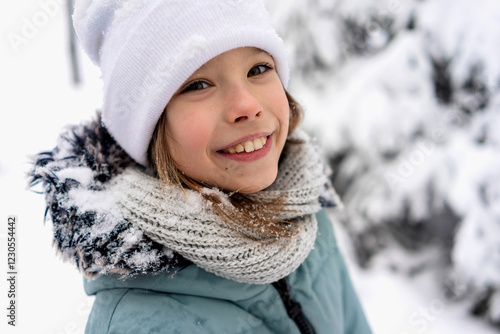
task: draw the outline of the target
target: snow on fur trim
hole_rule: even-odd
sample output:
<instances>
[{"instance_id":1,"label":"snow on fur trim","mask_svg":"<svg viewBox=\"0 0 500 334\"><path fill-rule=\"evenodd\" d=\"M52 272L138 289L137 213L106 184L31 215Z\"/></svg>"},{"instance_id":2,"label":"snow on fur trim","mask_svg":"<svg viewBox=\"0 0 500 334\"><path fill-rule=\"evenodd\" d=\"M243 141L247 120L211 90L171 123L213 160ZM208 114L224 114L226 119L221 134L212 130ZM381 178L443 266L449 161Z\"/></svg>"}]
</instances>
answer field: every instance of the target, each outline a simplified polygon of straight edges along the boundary
<instances>
[{"instance_id":1,"label":"snow on fur trim","mask_svg":"<svg viewBox=\"0 0 500 334\"><path fill-rule=\"evenodd\" d=\"M99 114L96 119L85 124L67 127L58 139L57 146L51 151L40 153L34 157L34 168L29 172L31 189L42 183L46 199L45 219L51 220L53 227L53 243L64 260L75 264L80 271L88 278L94 278L103 274L119 274L125 277L140 274L172 271L189 264L184 258L150 239L139 229L123 218L118 210L114 210L113 199L107 191L112 179L126 168L136 164L114 140L103 126Z\"/></svg>"}]
</instances>

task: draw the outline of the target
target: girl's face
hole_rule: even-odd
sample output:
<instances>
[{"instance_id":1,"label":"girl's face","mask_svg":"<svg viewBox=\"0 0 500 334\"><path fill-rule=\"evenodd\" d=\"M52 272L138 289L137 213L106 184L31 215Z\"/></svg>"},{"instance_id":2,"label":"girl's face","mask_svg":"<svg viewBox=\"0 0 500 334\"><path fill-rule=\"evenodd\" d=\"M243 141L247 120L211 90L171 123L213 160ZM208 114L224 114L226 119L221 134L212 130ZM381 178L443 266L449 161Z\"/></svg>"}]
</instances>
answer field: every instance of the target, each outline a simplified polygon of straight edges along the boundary
<instances>
[{"instance_id":1,"label":"girl's face","mask_svg":"<svg viewBox=\"0 0 500 334\"><path fill-rule=\"evenodd\" d=\"M289 116L289 105L272 57L261 49L246 47L232 50L219 55L205 64L192 75L172 98L166 108L168 143L171 154L179 169L188 176L204 184L218 187L230 191L249 193L260 191L273 183L277 175L278 162L288 134Z\"/></svg>"}]
</instances>

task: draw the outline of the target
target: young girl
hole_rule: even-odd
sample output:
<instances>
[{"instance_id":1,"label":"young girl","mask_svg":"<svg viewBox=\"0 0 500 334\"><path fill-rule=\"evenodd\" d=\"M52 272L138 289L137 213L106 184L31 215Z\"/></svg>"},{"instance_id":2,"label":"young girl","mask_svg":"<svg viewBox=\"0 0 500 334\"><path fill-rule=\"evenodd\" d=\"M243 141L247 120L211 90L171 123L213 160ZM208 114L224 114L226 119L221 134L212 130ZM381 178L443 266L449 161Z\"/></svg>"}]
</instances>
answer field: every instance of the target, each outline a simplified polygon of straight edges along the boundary
<instances>
[{"instance_id":1,"label":"young girl","mask_svg":"<svg viewBox=\"0 0 500 334\"><path fill-rule=\"evenodd\" d=\"M74 24L79 39L92 60L101 67L104 86L104 102L102 112L95 121L67 128L54 150L37 155L32 182L45 184L48 213L53 223L55 244L63 258L76 264L85 277L85 291L96 298L85 331L90 333L371 333L336 244L332 226L321 206L333 204L334 194L329 185L318 151L297 127L301 114L301 108L286 91L288 68L283 41L275 34L260 0L119 0L97 1L76 1Z\"/></svg>"}]
</instances>

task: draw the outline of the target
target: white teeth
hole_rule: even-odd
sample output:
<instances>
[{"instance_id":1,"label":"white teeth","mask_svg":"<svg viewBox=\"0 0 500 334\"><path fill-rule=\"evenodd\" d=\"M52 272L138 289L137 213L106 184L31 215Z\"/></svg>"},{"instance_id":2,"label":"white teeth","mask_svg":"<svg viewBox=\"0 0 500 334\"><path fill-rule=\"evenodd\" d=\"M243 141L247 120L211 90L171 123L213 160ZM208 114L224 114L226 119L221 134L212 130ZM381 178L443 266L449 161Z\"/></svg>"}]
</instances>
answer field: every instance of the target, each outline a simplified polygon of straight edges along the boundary
<instances>
[{"instance_id":1,"label":"white teeth","mask_svg":"<svg viewBox=\"0 0 500 334\"><path fill-rule=\"evenodd\" d=\"M256 150L261 149L263 146L262 141L258 138L257 138L253 141L254 149Z\"/></svg>"},{"instance_id":2,"label":"white teeth","mask_svg":"<svg viewBox=\"0 0 500 334\"><path fill-rule=\"evenodd\" d=\"M230 153L230 154L246 152L249 153L260 149L265 145L267 141L267 137L263 136L265 137L260 137L250 141L250 140L243 143L241 143L232 148L225 150L226 153Z\"/></svg>"},{"instance_id":3,"label":"white teeth","mask_svg":"<svg viewBox=\"0 0 500 334\"><path fill-rule=\"evenodd\" d=\"M239 144L235 147L235 151L238 153L240 153L244 151L244 149L243 145Z\"/></svg>"},{"instance_id":4,"label":"white teeth","mask_svg":"<svg viewBox=\"0 0 500 334\"><path fill-rule=\"evenodd\" d=\"M253 142L254 141L246 141L244 145L245 149L245 152L249 153L254 151L255 149Z\"/></svg>"}]
</instances>

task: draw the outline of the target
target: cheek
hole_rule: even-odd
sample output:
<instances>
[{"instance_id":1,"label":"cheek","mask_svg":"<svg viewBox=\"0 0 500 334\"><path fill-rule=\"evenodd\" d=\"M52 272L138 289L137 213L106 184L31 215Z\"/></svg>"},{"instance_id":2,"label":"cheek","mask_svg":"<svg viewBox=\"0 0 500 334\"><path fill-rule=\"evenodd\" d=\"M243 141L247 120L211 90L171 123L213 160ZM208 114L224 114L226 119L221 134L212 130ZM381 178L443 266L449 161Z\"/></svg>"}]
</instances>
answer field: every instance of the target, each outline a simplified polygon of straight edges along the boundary
<instances>
[{"instance_id":1,"label":"cheek","mask_svg":"<svg viewBox=\"0 0 500 334\"><path fill-rule=\"evenodd\" d=\"M195 161L201 158L202 154L207 151L207 146L210 139L210 132L208 129L206 121L201 117L190 117L188 115L184 117L172 117L167 119L168 123L168 132L170 136L169 141L169 145L171 149L174 160L181 165L189 161Z\"/></svg>"},{"instance_id":2,"label":"cheek","mask_svg":"<svg viewBox=\"0 0 500 334\"><path fill-rule=\"evenodd\" d=\"M185 124L182 128L184 131L181 130L183 141L178 143L183 147L189 150L189 152L193 152L206 151L207 147L210 137L210 133L207 129L203 122L192 121Z\"/></svg>"},{"instance_id":3,"label":"cheek","mask_svg":"<svg viewBox=\"0 0 500 334\"><path fill-rule=\"evenodd\" d=\"M279 94L279 98L275 96L275 105L277 112L276 116L280 120L282 127L288 129L291 113L289 104L285 94L283 93L284 94Z\"/></svg>"},{"instance_id":4,"label":"cheek","mask_svg":"<svg viewBox=\"0 0 500 334\"><path fill-rule=\"evenodd\" d=\"M265 99L272 105L272 109L277 117L280 121L288 123L290 116L290 109L288 100L285 93L284 89L281 84L281 82L277 80L277 81L273 83L271 87L268 88L265 92L266 96Z\"/></svg>"}]
</instances>

